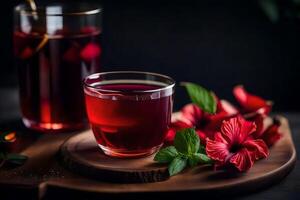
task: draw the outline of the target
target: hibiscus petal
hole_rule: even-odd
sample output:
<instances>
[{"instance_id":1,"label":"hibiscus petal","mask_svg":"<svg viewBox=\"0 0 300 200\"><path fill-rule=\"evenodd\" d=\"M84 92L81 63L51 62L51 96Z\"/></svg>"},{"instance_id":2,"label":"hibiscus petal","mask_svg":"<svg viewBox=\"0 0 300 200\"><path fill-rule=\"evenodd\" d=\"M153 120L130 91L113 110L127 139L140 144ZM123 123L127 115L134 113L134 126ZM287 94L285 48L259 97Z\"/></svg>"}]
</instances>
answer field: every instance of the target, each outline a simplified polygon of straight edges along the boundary
<instances>
[{"instance_id":1,"label":"hibiscus petal","mask_svg":"<svg viewBox=\"0 0 300 200\"><path fill-rule=\"evenodd\" d=\"M228 142L227 141L220 132L218 132L216 133L214 139L215 137L215 141L224 143L224 144L228 145Z\"/></svg>"},{"instance_id":2,"label":"hibiscus petal","mask_svg":"<svg viewBox=\"0 0 300 200\"><path fill-rule=\"evenodd\" d=\"M221 131L224 136L224 137L229 144L234 143L239 137L240 131L240 127L237 118L231 118L230 120L224 121L221 127Z\"/></svg>"},{"instance_id":3,"label":"hibiscus petal","mask_svg":"<svg viewBox=\"0 0 300 200\"><path fill-rule=\"evenodd\" d=\"M255 131L256 127L255 123L247 121L242 117L240 116L236 117L233 117L226 121L224 121L221 127L221 131L228 144L238 144L236 145L242 144L249 135Z\"/></svg>"},{"instance_id":4,"label":"hibiscus petal","mask_svg":"<svg viewBox=\"0 0 300 200\"><path fill-rule=\"evenodd\" d=\"M233 93L236 99L239 103L245 112L255 112L261 109L260 112L267 114L271 111L272 105L273 104L269 101L267 101L262 98L255 95L249 93L245 90L243 86L239 85L235 87L234 86Z\"/></svg>"},{"instance_id":5,"label":"hibiscus petal","mask_svg":"<svg viewBox=\"0 0 300 200\"><path fill-rule=\"evenodd\" d=\"M278 124L274 124L270 126L269 126L265 132L263 133L262 134L260 137L266 144L269 147L276 143L281 137L281 135L279 131L279 129L280 125Z\"/></svg>"},{"instance_id":6,"label":"hibiscus petal","mask_svg":"<svg viewBox=\"0 0 300 200\"><path fill-rule=\"evenodd\" d=\"M216 160L220 162L224 162L225 163L227 158L230 153L228 149L228 145L227 145L224 143L217 141L210 140L209 137L206 141L206 152L209 157L214 160Z\"/></svg>"},{"instance_id":7,"label":"hibiscus petal","mask_svg":"<svg viewBox=\"0 0 300 200\"><path fill-rule=\"evenodd\" d=\"M223 109L223 103L227 101L224 100L222 100L217 103L220 104L218 111L216 114L212 114L204 113L204 118L202 121L202 128L203 130L210 139L213 139L214 137L215 132L219 131L222 124L224 120L226 120L232 117L237 114L237 110L232 110L225 108L227 109ZM226 102L225 104L227 104Z\"/></svg>"},{"instance_id":8,"label":"hibiscus petal","mask_svg":"<svg viewBox=\"0 0 300 200\"><path fill-rule=\"evenodd\" d=\"M256 124L256 130L252 135L252 137L256 139L257 138L262 134L265 129L264 123L266 116L261 114L256 114L252 116L246 119L253 122Z\"/></svg>"},{"instance_id":9,"label":"hibiscus petal","mask_svg":"<svg viewBox=\"0 0 300 200\"><path fill-rule=\"evenodd\" d=\"M268 157L269 153L268 148L264 141L260 139L256 140L251 140L249 139L243 143L243 145L248 151L252 152L253 158L256 160L263 158L264 158Z\"/></svg>"},{"instance_id":10,"label":"hibiscus petal","mask_svg":"<svg viewBox=\"0 0 300 200\"><path fill-rule=\"evenodd\" d=\"M98 44L91 42L89 43L85 46L83 48L80 53L80 57L84 60L89 62L101 55L102 51L102 48L98 45L100 44Z\"/></svg>"},{"instance_id":11,"label":"hibiscus petal","mask_svg":"<svg viewBox=\"0 0 300 200\"><path fill-rule=\"evenodd\" d=\"M197 133L200 139L201 144L205 146L206 144L207 134L201 130L196 129L196 133Z\"/></svg>"},{"instance_id":12,"label":"hibiscus petal","mask_svg":"<svg viewBox=\"0 0 300 200\"><path fill-rule=\"evenodd\" d=\"M181 121L183 121L191 126L196 126L199 122L199 121L203 119L203 112L197 105L193 104L188 104L182 108L181 112L183 120Z\"/></svg>"},{"instance_id":13,"label":"hibiscus petal","mask_svg":"<svg viewBox=\"0 0 300 200\"><path fill-rule=\"evenodd\" d=\"M250 135L255 139L257 139L261 138L262 135L267 129L269 127L273 124L273 120L265 114L256 113L253 115L248 115L247 114L246 119L255 123L257 128L256 127L256 131Z\"/></svg>"},{"instance_id":14,"label":"hibiscus petal","mask_svg":"<svg viewBox=\"0 0 300 200\"><path fill-rule=\"evenodd\" d=\"M237 112L239 112L237 108L234 107L231 103L226 100L220 100L218 103L217 109L218 107L218 112L224 112L228 114L229 115L235 115L239 113Z\"/></svg>"},{"instance_id":15,"label":"hibiscus petal","mask_svg":"<svg viewBox=\"0 0 300 200\"><path fill-rule=\"evenodd\" d=\"M230 158L229 162L235 166L239 171L243 172L248 170L252 167L254 163L253 156L251 156L251 153L245 148L243 148L235 154Z\"/></svg>"},{"instance_id":16,"label":"hibiscus petal","mask_svg":"<svg viewBox=\"0 0 300 200\"><path fill-rule=\"evenodd\" d=\"M206 124L204 128L216 131L220 130L220 128L224 120L231 118L231 116L224 112L222 112L212 115L206 116Z\"/></svg>"},{"instance_id":17,"label":"hibiscus petal","mask_svg":"<svg viewBox=\"0 0 300 200\"><path fill-rule=\"evenodd\" d=\"M243 117L239 116L238 115L238 120L240 124L240 132L241 130L240 135L241 141L244 141L248 136L256 131L256 124L253 122L245 120Z\"/></svg>"},{"instance_id":18,"label":"hibiscus petal","mask_svg":"<svg viewBox=\"0 0 300 200\"><path fill-rule=\"evenodd\" d=\"M205 133L207 137L213 140L216 132L220 131L221 126L224 120L225 120L231 117L226 115L228 114L222 113L218 113L218 114L207 117L204 126L202 128L203 132Z\"/></svg>"},{"instance_id":19,"label":"hibiscus petal","mask_svg":"<svg viewBox=\"0 0 300 200\"><path fill-rule=\"evenodd\" d=\"M172 128L170 128L167 133L167 135L165 139L165 143L170 144L172 144L174 140L176 132L176 130Z\"/></svg>"}]
</instances>

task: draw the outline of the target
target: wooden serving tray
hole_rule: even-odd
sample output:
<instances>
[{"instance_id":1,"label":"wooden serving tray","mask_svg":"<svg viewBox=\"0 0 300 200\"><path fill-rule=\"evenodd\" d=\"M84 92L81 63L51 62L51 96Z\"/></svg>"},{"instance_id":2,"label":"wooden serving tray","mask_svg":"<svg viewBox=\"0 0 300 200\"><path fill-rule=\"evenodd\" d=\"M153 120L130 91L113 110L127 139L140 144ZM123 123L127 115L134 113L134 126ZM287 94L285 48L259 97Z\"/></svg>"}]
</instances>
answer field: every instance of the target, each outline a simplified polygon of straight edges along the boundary
<instances>
[{"instance_id":1,"label":"wooden serving tray","mask_svg":"<svg viewBox=\"0 0 300 200\"><path fill-rule=\"evenodd\" d=\"M84 188L84 184L79 187L89 190L93 189L98 192L135 192L150 191L154 192L163 191L196 190L225 190L236 186L243 187L258 187L262 185L270 183L285 176L292 168L296 159L296 154L289 129L287 119L281 118L282 123L281 132L284 134L281 140L271 148L270 157L264 160L258 161L250 171L246 173L230 173L222 171L214 171L211 166L205 165L186 170L182 173L169 179L166 165L157 164L153 160L154 155L145 158L135 159L124 159L112 158L104 155L96 144L92 131L87 131L72 137L63 144L61 148L61 154L64 162L71 170L94 179L115 182L115 184L108 183L100 186L95 185ZM127 185L124 189L124 184L119 183L140 182L154 182L157 181L164 181L159 183L139 184L133 184Z\"/></svg>"},{"instance_id":2,"label":"wooden serving tray","mask_svg":"<svg viewBox=\"0 0 300 200\"><path fill-rule=\"evenodd\" d=\"M200 166L186 170L182 173L170 178L165 174L166 166L153 164L152 157L145 158L141 160L136 159L132 159L131 163L120 160L116 161L110 158L105 163L98 161L104 156L97 147L91 147L93 135L89 131L81 133L77 135L54 135L42 137L37 140L27 148L21 152L27 155L29 159L24 166L10 170L0 170L0 187L27 187L36 188L40 196L42 196L53 191L76 193L94 194L100 197L111 197L120 198L147 193L153 197L169 193L175 194L179 192L197 192L213 194L228 194L254 191L265 187L275 183L283 178L293 169L296 159L296 151L292 139L288 122L284 117L280 117L281 125L280 130L283 136L270 150L270 156L266 159L258 161L247 173L231 173L220 171L214 171L211 166ZM130 180L133 177L134 182L139 182L160 181L149 183L126 183L126 178ZM117 166L110 164L115 162L119 162ZM140 172L136 174L132 176L132 172ZM62 163L68 167L66 168L62 167ZM60 158L63 162L57 162ZM119 172L111 176L115 171ZM61 151L58 150L61 145ZM79 168L80 174L77 174ZM154 174L161 174L161 176ZM114 181L114 183L108 181Z\"/></svg>"}]
</instances>

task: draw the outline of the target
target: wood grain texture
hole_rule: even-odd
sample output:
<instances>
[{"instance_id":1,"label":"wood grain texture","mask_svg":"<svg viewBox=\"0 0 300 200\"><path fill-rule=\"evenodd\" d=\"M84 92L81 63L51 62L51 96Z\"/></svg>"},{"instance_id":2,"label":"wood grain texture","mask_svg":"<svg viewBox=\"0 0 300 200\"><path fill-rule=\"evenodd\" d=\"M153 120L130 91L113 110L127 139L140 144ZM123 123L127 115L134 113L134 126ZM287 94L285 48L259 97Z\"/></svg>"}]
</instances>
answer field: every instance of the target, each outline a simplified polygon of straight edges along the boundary
<instances>
[{"instance_id":1,"label":"wood grain texture","mask_svg":"<svg viewBox=\"0 0 300 200\"><path fill-rule=\"evenodd\" d=\"M271 184L287 175L294 165L296 160L296 151L292 139L287 119L280 117L281 125L280 130L283 135L280 141L273 146L270 150L270 156L266 159L258 161L250 171L246 173L232 173L221 171L214 171L211 166L199 166L192 169L187 169L182 173L167 180L162 182L142 184L129 184L125 185L121 183L111 183L99 182L91 185L86 182L71 183L67 182L53 183L63 187L73 188L101 193L122 193L145 192L159 192L182 191L200 191L211 192L215 191L230 192L237 187L241 190L249 190L258 189ZM83 139L93 137L89 131L70 138L63 146L61 150L66 151L66 147L76 151L71 151L72 156L67 163L71 160L79 165L82 164L89 169L94 169L88 171L89 178L93 172L97 179L101 178L105 170L122 171L121 176L117 173L115 177L111 177L117 180L122 180L119 182L124 182L122 172L126 173L134 171L159 171L164 169L159 166L151 165L152 156L144 159L120 160L117 161L107 158L107 163L100 159L104 159L96 146L95 149L89 147L91 144L91 139ZM93 150L91 155L90 152L79 152L87 146L87 151ZM81 141L76 148L74 146L79 139L82 139ZM104 176L105 181L109 177ZM128 182L136 182L135 181L128 180ZM97 167L100 171L95 170Z\"/></svg>"},{"instance_id":2,"label":"wood grain texture","mask_svg":"<svg viewBox=\"0 0 300 200\"><path fill-rule=\"evenodd\" d=\"M125 183L129 183L139 182L144 183L161 181L165 180L169 177L168 173L167 166L153 162L153 155L144 158L132 159L122 159L110 157L105 155L98 146L91 130L88 130L67 140L61 147L60 156L64 164L70 169L78 174L82 174L95 179L98 179L110 182Z\"/></svg>"}]
</instances>

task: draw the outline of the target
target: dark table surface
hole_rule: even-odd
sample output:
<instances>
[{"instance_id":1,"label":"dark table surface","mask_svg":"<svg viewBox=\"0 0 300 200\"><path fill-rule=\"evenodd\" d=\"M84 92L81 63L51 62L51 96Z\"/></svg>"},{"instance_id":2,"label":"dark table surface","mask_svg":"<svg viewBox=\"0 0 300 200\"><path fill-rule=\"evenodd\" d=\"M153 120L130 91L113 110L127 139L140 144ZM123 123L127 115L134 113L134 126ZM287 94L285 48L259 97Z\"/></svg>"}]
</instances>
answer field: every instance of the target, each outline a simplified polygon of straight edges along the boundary
<instances>
[{"instance_id":1,"label":"dark table surface","mask_svg":"<svg viewBox=\"0 0 300 200\"><path fill-rule=\"evenodd\" d=\"M249 200L272 199L276 199L280 200L287 199L300 199L300 168L299 157L297 157L296 165L293 171L283 180L281 182L257 192L240 196L234 198ZM18 94L16 88L0 88L0 128L7 123L11 123L14 120L17 124L21 123L20 118L20 113L18 103ZM300 152L300 113L279 113L289 119L289 120L293 138L297 151ZM22 197L26 199L30 198L30 193L26 194L27 195ZM12 188L9 192L17 192L17 188ZM1 195L2 193L0 187L0 199L2 199Z\"/></svg>"}]
</instances>

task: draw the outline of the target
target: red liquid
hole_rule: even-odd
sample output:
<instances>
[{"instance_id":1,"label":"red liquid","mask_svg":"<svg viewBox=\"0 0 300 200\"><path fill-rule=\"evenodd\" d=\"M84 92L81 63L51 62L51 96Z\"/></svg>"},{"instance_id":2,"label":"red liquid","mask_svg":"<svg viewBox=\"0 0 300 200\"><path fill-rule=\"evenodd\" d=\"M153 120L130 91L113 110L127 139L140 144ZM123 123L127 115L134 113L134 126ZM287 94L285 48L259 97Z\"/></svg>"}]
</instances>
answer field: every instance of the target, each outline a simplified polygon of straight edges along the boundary
<instances>
[{"instance_id":1,"label":"red liquid","mask_svg":"<svg viewBox=\"0 0 300 200\"><path fill-rule=\"evenodd\" d=\"M16 61L19 73L19 85L21 109L25 126L42 131L50 131L66 129L70 130L82 128L86 126L86 117L82 87L82 81L84 77L92 73L99 71L100 66L99 64L101 52L101 48L99 45L100 35L100 31L95 29L90 29L92 32L83 32L77 35L63 35L58 32L58 35L51 35L46 43L40 48L38 47L43 39L43 35L36 33L32 33L14 32L14 45Z\"/></svg>"},{"instance_id":2,"label":"red liquid","mask_svg":"<svg viewBox=\"0 0 300 200\"><path fill-rule=\"evenodd\" d=\"M115 85L105 85L99 86L99 88L109 90L117 90L124 94L125 92L127 98L119 98L115 100L110 99L92 96L86 92L86 104L88 116L92 127L93 132L99 145L107 154L120 157L133 157L145 155L152 153L160 147L166 135L171 118L173 100L172 95L154 99L150 99L150 95L155 93L149 93L137 100L135 95L140 95L142 90L151 90L160 88L160 86L153 85L131 84L117 84ZM108 93L104 94L107 98ZM113 96L118 96L118 94Z\"/></svg>"}]
</instances>

